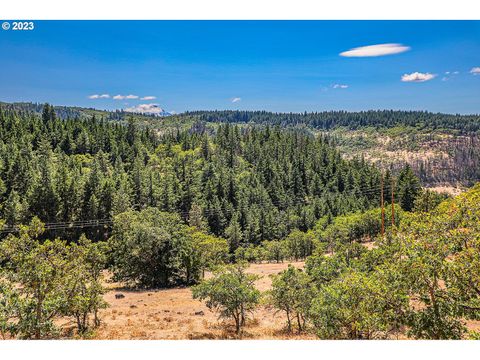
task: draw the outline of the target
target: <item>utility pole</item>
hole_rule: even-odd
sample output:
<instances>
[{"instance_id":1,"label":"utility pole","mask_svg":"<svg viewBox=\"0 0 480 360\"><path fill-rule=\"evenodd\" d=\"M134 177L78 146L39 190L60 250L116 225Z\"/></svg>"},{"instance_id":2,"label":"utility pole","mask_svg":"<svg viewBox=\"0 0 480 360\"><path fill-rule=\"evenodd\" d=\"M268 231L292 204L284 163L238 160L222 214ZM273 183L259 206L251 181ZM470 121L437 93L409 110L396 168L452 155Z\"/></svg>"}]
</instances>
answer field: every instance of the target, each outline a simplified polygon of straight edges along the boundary
<instances>
[{"instance_id":1,"label":"utility pole","mask_svg":"<svg viewBox=\"0 0 480 360\"><path fill-rule=\"evenodd\" d=\"M394 180L392 175L391 180L391 198L392 216L392 231L393 231L395 224L395 216L394 199Z\"/></svg>"},{"instance_id":2,"label":"utility pole","mask_svg":"<svg viewBox=\"0 0 480 360\"><path fill-rule=\"evenodd\" d=\"M381 179L381 233L382 237L384 237L385 223L385 218L384 199L384 177L383 172L382 170Z\"/></svg>"}]
</instances>

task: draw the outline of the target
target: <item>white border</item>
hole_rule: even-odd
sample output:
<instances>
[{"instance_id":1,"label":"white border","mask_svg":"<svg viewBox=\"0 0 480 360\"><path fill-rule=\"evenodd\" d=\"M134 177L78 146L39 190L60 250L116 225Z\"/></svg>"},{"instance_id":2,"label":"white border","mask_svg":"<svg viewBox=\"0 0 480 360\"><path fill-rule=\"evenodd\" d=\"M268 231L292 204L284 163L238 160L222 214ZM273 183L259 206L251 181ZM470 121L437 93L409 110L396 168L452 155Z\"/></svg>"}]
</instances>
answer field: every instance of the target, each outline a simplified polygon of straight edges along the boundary
<instances>
[{"instance_id":1,"label":"white border","mask_svg":"<svg viewBox=\"0 0 480 360\"><path fill-rule=\"evenodd\" d=\"M409 19L416 20L431 19L440 20L444 19L473 20L480 19L480 3L476 0L400 0L396 1L388 0L171 0L167 1L157 0L136 0L132 1L122 0L20 0L3 0L0 9L0 19L7 20L20 19L53 20L57 19L74 20L90 19L94 20L133 19L143 20L188 19L230 19L234 20L251 19L287 19L310 20L339 19L344 20L359 19L383 19L392 20Z\"/></svg>"},{"instance_id":2,"label":"white border","mask_svg":"<svg viewBox=\"0 0 480 360\"><path fill-rule=\"evenodd\" d=\"M0 341L0 354L6 359L90 360L97 359L131 360L136 359L209 360L220 359L224 360L267 359L283 360L304 359L394 360L419 359L451 360L460 357L466 359L470 358L469 353L475 359L480 349L479 341L357 341L317 341L313 340L295 341L291 340L275 341L259 341L255 340L233 341L208 340L162 341L71 341Z\"/></svg>"}]
</instances>

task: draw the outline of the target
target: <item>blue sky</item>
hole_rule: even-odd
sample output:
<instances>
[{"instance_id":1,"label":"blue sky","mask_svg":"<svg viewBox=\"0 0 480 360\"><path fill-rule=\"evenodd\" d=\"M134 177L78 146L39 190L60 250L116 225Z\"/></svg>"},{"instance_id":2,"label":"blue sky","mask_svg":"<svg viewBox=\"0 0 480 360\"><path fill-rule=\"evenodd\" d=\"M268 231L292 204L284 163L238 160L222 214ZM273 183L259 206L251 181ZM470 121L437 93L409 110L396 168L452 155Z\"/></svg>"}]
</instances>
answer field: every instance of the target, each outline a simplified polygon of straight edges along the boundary
<instances>
[{"instance_id":1,"label":"blue sky","mask_svg":"<svg viewBox=\"0 0 480 360\"><path fill-rule=\"evenodd\" d=\"M334 110L400 109L455 113L480 113L480 21L172 21L36 21L34 31L0 31L0 101L21 101L48 102L59 105L74 105L107 109L150 109L150 104L156 104L168 111L178 112L201 109L241 109L292 112ZM385 47L363 48L349 54L350 49L381 44L395 44L386 49L394 54L378 56ZM128 94L139 98L126 99Z\"/></svg>"}]
</instances>

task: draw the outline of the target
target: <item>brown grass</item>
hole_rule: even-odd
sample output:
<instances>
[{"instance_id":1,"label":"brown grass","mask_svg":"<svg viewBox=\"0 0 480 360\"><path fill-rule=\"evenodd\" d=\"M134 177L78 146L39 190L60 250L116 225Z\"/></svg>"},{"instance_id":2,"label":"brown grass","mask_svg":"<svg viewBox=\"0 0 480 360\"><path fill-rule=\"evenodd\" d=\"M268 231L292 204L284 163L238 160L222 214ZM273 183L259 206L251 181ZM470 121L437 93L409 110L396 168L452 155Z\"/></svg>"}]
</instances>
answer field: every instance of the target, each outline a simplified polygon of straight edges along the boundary
<instances>
[{"instance_id":1,"label":"brown grass","mask_svg":"<svg viewBox=\"0 0 480 360\"><path fill-rule=\"evenodd\" d=\"M111 306L101 313L102 324L95 334L95 338L100 339L233 339L238 338L235 332L233 323L218 320L217 315L209 310L203 303L192 298L191 291L188 287L158 290L146 290L138 291L122 289L120 284L112 284L111 289L105 295L105 299ZM284 329L286 319L279 313L275 314L274 310L262 305L251 316L241 338L250 339L310 339L315 337L308 334L287 334ZM271 287L271 280L269 275L278 273L287 267L289 263L271 264L251 264L248 271L261 276L256 285L259 290L265 291ZM294 267L303 267L303 262L293 262ZM121 299L114 298L119 292L126 296Z\"/></svg>"},{"instance_id":2,"label":"brown grass","mask_svg":"<svg viewBox=\"0 0 480 360\"><path fill-rule=\"evenodd\" d=\"M94 334L94 338L101 339L238 339L232 322L219 320L216 314L210 311L202 302L193 299L190 288L185 287L157 290L126 290L118 283L108 283L109 290L104 296L110 307L101 312L102 325ZM286 318L283 313L279 313L265 305L260 305L250 318L240 339L316 339L313 334L291 334L285 331ZM289 263L277 263L250 264L248 272L262 276L256 283L256 287L263 293L271 288L271 275L286 269ZM467 329L480 331L480 321L466 321ZM304 262L294 262L290 264L303 269ZM368 242L364 244L369 249L375 246L374 242ZM117 293L123 294L125 298L119 299L114 298ZM206 273L206 277L212 276ZM401 339L407 338L401 335Z\"/></svg>"}]
</instances>

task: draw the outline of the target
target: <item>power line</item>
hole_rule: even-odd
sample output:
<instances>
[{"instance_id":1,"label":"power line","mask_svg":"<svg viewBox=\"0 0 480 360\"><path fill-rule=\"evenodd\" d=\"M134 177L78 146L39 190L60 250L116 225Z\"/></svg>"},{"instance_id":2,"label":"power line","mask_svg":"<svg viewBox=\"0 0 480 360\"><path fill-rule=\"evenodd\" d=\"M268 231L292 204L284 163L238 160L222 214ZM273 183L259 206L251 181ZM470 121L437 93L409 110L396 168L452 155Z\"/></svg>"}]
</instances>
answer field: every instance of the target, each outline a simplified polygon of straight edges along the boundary
<instances>
[{"instance_id":1,"label":"power line","mask_svg":"<svg viewBox=\"0 0 480 360\"><path fill-rule=\"evenodd\" d=\"M113 219L104 218L106 219L95 219L61 222L52 222L44 223L45 230L64 230L82 228L105 226L113 224ZM366 187L359 189L352 189L348 191L339 192L331 191L325 191L323 196L330 194L345 195L359 195L368 196L373 195L379 191L381 187L377 185L370 187ZM298 198L292 202L292 201L288 199L284 200L256 201L254 205L273 205L277 207L291 206L304 205L308 204L308 200L300 198ZM218 213L230 213L238 210L238 208L231 208L215 209L210 208L206 209L203 209L202 214L207 215ZM8 225L1 229L0 233L7 233L18 232L20 228L20 225ZM189 211L184 211L182 212L174 212L186 218L190 213Z\"/></svg>"}]
</instances>

